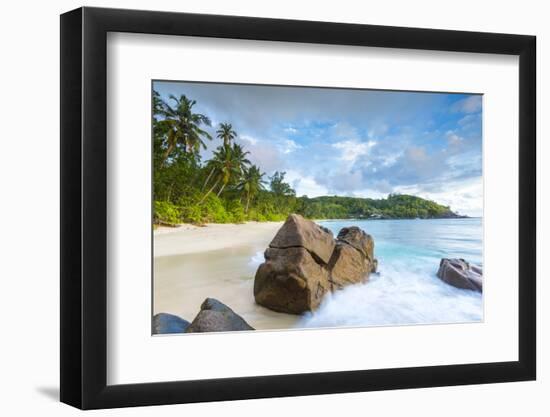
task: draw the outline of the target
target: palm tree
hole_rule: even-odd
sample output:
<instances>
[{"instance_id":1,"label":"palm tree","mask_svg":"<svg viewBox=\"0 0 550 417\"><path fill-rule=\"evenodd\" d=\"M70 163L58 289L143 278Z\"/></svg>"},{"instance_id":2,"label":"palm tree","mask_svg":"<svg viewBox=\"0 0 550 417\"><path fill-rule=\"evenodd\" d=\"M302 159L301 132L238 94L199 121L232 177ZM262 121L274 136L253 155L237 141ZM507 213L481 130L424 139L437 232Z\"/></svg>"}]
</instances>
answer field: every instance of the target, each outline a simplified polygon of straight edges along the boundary
<instances>
[{"instance_id":1,"label":"palm tree","mask_svg":"<svg viewBox=\"0 0 550 417\"><path fill-rule=\"evenodd\" d=\"M221 171L222 177L222 185L217 194L218 197L231 180L239 177L250 163L250 162L246 157L249 153L248 151L244 151L241 145L234 143L230 149L228 146L223 146L223 163Z\"/></svg>"},{"instance_id":2,"label":"palm tree","mask_svg":"<svg viewBox=\"0 0 550 417\"><path fill-rule=\"evenodd\" d=\"M238 185L238 189L242 191L246 194L246 202L245 213L249 213L248 212L250 201L260 190L264 190L264 182L263 177L266 173L261 173L260 169L256 165L252 165L250 168L244 170L241 180Z\"/></svg>"},{"instance_id":3,"label":"palm tree","mask_svg":"<svg viewBox=\"0 0 550 417\"><path fill-rule=\"evenodd\" d=\"M217 132L216 130L217 137L221 139L224 147L228 147L230 144L230 142L236 138L237 134L232 128L232 125L229 123L220 123ZM202 189L204 190L208 184L214 173L216 167L210 167L209 173L203 185ZM208 163L207 166L208 169Z\"/></svg>"},{"instance_id":4,"label":"palm tree","mask_svg":"<svg viewBox=\"0 0 550 417\"><path fill-rule=\"evenodd\" d=\"M169 98L176 103L173 107L163 101L161 114L165 118L158 123L165 125L168 129L167 139L166 142L167 146L160 165L163 166L170 155L178 145L182 146L185 152L197 154L202 146L206 150L206 145L202 138L212 140L211 135L200 127L202 125L211 126L211 121L207 116L193 112L193 108L197 101L188 99L184 94L178 98L171 94Z\"/></svg>"},{"instance_id":5,"label":"palm tree","mask_svg":"<svg viewBox=\"0 0 550 417\"><path fill-rule=\"evenodd\" d=\"M209 178L213 173L215 179L214 183L198 203L201 204L223 179L231 176L230 170L236 171L236 169L231 162L231 149L224 146L220 146L214 151L213 156L208 162L207 160L207 166L211 167L211 172Z\"/></svg>"},{"instance_id":6,"label":"palm tree","mask_svg":"<svg viewBox=\"0 0 550 417\"><path fill-rule=\"evenodd\" d=\"M207 166L210 166L213 173L216 179L214 183L200 201L199 204L203 202L210 193L217 187L220 182L222 184L217 193L217 197L221 194L226 186L233 180L240 176L250 163L250 162L246 157L249 153L248 151L244 151L242 147L234 143L232 147L226 146L220 146L213 154L212 159L207 162Z\"/></svg>"},{"instance_id":7,"label":"palm tree","mask_svg":"<svg viewBox=\"0 0 550 417\"><path fill-rule=\"evenodd\" d=\"M163 110L163 102L161 97L159 93L155 90L153 90L153 115L156 121L156 116L162 114Z\"/></svg>"},{"instance_id":8,"label":"palm tree","mask_svg":"<svg viewBox=\"0 0 550 417\"><path fill-rule=\"evenodd\" d=\"M229 146L231 141L234 140L237 135L237 134L233 129L231 124L229 123L220 123L219 125L219 129L216 131L217 137L223 140L223 145L227 147L228 146Z\"/></svg>"},{"instance_id":9,"label":"palm tree","mask_svg":"<svg viewBox=\"0 0 550 417\"><path fill-rule=\"evenodd\" d=\"M250 153L249 151L245 151L241 145L234 143L231 149L231 153L233 158L239 169L239 173L243 173L244 171L251 163L247 158Z\"/></svg>"}]
</instances>

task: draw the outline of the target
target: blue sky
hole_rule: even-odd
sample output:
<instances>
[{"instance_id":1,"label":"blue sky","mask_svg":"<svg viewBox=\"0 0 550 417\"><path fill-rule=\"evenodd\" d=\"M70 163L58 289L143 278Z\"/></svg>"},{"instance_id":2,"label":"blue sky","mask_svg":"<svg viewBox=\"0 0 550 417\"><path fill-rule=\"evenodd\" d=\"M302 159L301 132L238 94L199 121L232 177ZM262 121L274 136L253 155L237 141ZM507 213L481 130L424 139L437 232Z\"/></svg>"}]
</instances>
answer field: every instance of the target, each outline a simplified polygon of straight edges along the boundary
<instances>
[{"instance_id":1,"label":"blue sky","mask_svg":"<svg viewBox=\"0 0 550 417\"><path fill-rule=\"evenodd\" d=\"M270 176L275 170L286 171L286 179L296 190L298 196L341 195L379 198L393 192L412 194L442 203L463 214L478 216L482 215L482 96L465 94L427 93L225 84L177 82L155 82L154 87L166 101L170 94L186 96L197 101L195 110L211 118L213 125L210 131L213 136L219 122L231 122L238 135L238 140L251 154L249 158ZM207 160L219 142L216 138L203 153L203 160Z\"/></svg>"}]
</instances>

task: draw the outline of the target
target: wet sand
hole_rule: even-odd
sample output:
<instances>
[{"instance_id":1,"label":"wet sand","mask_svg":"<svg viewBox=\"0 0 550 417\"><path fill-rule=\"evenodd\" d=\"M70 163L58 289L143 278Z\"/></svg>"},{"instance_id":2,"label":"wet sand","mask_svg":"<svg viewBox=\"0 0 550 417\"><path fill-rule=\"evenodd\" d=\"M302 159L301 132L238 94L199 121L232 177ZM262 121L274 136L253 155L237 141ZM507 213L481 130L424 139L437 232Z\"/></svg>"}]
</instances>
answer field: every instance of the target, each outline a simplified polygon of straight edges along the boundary
<instances>
[{"instance_id":1,"label":"wet sand","mask_svg":"<svg viewBox=\"0 0 550 417\"><path fill-rule=\"evenodd\" d=\"M199 310L202 302L208 297L216 298L230 307L256 329L285 329L293 327L298 320L299 316L277 313L255 304L253 294L254 275L258 266L263 260L263 252L282 223L278 222L260 223L249 222L245 224L216 224L200 227L185 225L179 228L161 228L154 232L154 314L162 312L175 314L189 321L193 319Z\"/></svg>"}]
</instances>

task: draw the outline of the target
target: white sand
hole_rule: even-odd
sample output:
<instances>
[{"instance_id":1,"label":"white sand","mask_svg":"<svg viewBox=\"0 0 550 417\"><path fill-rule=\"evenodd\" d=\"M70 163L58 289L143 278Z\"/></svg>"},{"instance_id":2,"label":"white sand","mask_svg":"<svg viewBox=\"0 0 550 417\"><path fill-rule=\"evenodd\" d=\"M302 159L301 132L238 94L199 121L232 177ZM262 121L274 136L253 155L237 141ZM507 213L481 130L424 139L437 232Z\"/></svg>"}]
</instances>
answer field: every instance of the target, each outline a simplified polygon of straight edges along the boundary
<instances>
[{"instance_id":1,"label":"white sand","mask_svg":"<svg viewBox=\"0 0 550 417\"><path fill-rule=\"evenodd\" d=\"M161 256L179 255L209 251L238 246L269 242L281 226L283 222L248 222L243 224L209 224L205 226L196 226L188 224L183 224L178 227L160 227L154 231L154 257Z\"/></svg>"},{"instance_id":2,"label":"white sand","mask_svg":"<svg viewBox=\"0 0 550 417\"><path fill-rule=\"evenodd\" d=\"M253 279L257 268L263 260L263 252L281 225L281 222L249 223L243 224L210 224L205 227L186 225L176 228L158 228L154 234L154 313L165 312L175 314L189 321L194 318L205 298L210 297L216 298L230 307L256 329L279 329L290 328L298 320L298 316L277 313L255 304L253 294Z\"/></svg>"}]
</instances>

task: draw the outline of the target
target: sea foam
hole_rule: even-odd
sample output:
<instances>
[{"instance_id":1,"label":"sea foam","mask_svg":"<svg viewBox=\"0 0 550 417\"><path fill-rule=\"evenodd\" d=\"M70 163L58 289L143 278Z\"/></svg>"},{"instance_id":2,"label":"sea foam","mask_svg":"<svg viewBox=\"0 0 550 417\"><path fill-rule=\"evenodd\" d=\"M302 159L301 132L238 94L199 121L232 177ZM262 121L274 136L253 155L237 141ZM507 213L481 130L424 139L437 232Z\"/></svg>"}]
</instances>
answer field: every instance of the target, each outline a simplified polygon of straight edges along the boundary
<instances>
[{"instance_id":1,"label":"sea foam","mask_svg":"<svg viewBox=\"0 0 550 417\"><path fill-rule=\"evenodd\" d=\"M397 325L478 322L483 320L482 294L473 291L458 289L448 285L437 278L434 273L424 270L411 271L405 264L382 265L379 274L373 274L368 282L349 286L337 292L326 295L318 310L312 313L306 313L296 326L300 328Z\"/></svg>"}]
</instances>

